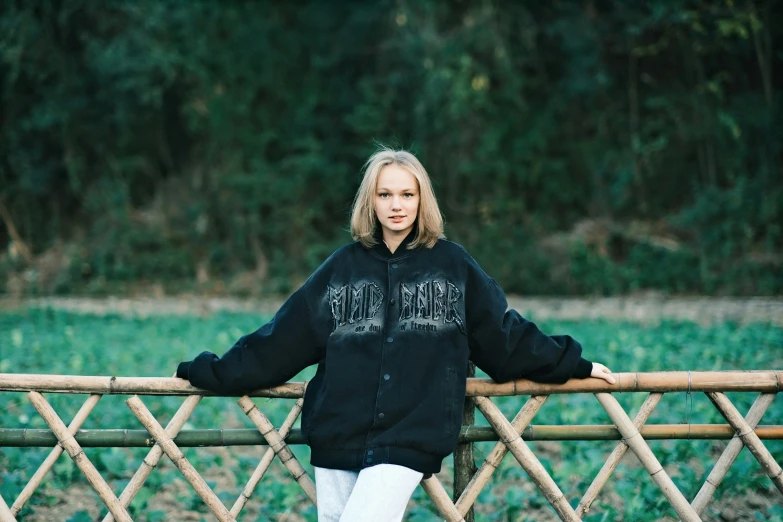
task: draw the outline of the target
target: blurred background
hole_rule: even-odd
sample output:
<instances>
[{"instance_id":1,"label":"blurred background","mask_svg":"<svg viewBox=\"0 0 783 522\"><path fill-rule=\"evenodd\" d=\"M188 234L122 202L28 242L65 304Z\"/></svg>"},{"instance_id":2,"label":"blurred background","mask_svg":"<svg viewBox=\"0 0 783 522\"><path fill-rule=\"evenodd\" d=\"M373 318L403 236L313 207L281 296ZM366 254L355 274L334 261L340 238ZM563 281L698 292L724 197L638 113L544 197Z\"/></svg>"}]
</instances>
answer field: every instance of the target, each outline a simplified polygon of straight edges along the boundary
<instances>
[{"instance_id":1,"label":"blurred background","mask_svg":"<svg viewBox=\"0 0 783 522\"><path fill-rule=\"evenodd\" d=\"M0 286L8 295L182 293L254 296L292 292L336 247L351 241L347 221L364 162L379 144L412 150L430 171L446 222L447 237L464 245L507 292L544 295L612 295L652 291L665 294L776 295L783 293L783 119L782 115L783 1L609 0L536 2L403 0L282 2L16 1L0 8L1 133L0 150Z\"/></svg>"}]
</instances>

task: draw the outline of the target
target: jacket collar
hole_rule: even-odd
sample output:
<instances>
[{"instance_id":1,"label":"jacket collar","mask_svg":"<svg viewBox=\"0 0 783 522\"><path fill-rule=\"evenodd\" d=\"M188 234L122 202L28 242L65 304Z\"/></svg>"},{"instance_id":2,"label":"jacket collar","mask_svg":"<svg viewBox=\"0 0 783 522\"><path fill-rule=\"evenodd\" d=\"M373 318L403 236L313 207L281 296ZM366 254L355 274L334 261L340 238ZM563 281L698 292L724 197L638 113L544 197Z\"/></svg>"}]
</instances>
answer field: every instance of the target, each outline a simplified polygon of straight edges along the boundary
<instances>
[{"instance_id":1,"label":"jacket collar","mask_svg":"<svg viewBox=\"0 0 783 522\"><path fill-rule=\"evenodd\" d=\"M417 234L415 225L409 233L403 240L393 254L383 241L382 227L377 223L373 236L377 243L370 251L375 255L383 259L400 258L409 255L412 251L406 247L415 239Z\"/></svg>"}]
</instances>

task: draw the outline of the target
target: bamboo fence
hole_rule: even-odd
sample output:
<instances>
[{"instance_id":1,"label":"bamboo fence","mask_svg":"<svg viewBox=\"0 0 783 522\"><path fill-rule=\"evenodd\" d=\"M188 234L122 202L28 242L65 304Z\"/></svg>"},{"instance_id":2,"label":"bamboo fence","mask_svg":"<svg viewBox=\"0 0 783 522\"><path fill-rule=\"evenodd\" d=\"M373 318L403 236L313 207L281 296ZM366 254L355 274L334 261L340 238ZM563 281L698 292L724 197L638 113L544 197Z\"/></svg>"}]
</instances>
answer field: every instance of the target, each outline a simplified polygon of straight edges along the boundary
<instances>
[{"instance_id":1,"label":"bamboo fence","mask_svg":"<svg viewBox=\"0 0 783 522\"><path fill-rule=\"evenodd\" d=\"M507 452L511 453L562 520L575 521L584 518L628 449L634 453L681 520L697 521L742 448L746 446L776 487L783 493L783 470L762 441L783 439L783 425L758 425L780 390L783 371L745 371L741 372L663 372L614 374L617 381L614 386L597 379L574 380L562 385L540 384L522 380L499 384L487 379L468 379L466 395L487 420L491 427L463 426L459 442L497 441L471 479L450 497L437 477L429 477L420 484L442 516L449 521L469 521L472 506ZM238 429L181 430L206 393L181 379L157 378L0 374L0 391L24 392L50 429L0 428L0 447L53 447L49 454L10 507L0 495L0 522L13 522L64 451L83 473L108 510L103 522L132 520L126 509L164 454L172 461L219 521L235 521L276 457L284 464L309 501L316 504L316 490L313 482L287 445L303 443L301 432L292 428L301 411L306 383L292 383L243 395L237 402L258 430ZM615 440L619 441L575 509L526 443L537 440ZM183 446L265 445L269 446L231 510L226 507L181 452ZM686 499L663 468L646 441L661 439L729 439L729 443L692 502ZM533 419L550 394L593 393L613 424L564 426L532 425ZM664 393L670 392L704 392L729 424L645 424ZM118 498L82 451L84 447L148 447L150 452ZM81 430L83 424L104 394L131 395L126 402L144 429L102 430ZM164 430L139 397L147 395L179 395L187 398ZM85 403L67 427L41 393L90 394ZM280 429L276 429L250 397L298 398ZM510 422L489 397L530 394L530 399ZM632 421L613 393L646 392L650 394ZM724 393L740 391L761 393L744 418Z\"/></svg>"}]
</instances>

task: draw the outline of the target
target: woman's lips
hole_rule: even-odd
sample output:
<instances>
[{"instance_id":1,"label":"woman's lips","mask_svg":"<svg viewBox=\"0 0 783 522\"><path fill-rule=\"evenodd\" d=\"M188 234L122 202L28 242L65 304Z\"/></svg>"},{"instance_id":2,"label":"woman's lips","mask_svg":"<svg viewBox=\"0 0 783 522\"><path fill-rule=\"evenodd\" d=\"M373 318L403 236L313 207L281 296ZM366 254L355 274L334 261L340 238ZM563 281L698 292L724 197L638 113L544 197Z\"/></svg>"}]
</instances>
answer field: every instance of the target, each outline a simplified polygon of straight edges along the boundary
<instances>
[{"instance_id":1,"label":"woman's lips","mask_svg":"<svg viewBox=\"0 0 783 522\"><path fill-rule=\"evenodd\" d=\"M403 221L404 219L404 217L399 216L401 217L391 217L391 221L395 223L399 223Z\"/></svg>"}]
</instances>

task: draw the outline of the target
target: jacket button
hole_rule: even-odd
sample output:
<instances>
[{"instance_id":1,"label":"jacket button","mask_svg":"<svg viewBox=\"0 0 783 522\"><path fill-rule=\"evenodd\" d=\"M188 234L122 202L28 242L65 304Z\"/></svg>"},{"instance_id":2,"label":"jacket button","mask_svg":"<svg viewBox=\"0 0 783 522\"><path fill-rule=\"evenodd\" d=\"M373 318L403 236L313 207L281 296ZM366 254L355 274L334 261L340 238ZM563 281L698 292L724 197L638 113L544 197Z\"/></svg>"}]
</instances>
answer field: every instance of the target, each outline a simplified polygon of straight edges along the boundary
<instances>
[{"instance_id":1,"label":"jacket button","mask_svg":"<svg viewBox=\"0 0 783 522\"><path fill-rule=\"evenodd\" d=\"M386 341L389 343L392 343L394 341L393 337L387 337Z\"/></svg>"},{"instance_id":2,"label":"jacket button","mask_svg":"<svg viewBox=\"0 0 783 522\"><path fill-rule=\"evenodd\" d=\"M367 463L372 463L373 459L372 458L368 458L366 459Z\"/></svg>"},{"instance_id":3,"label":"jacket button","mask_svg":"<svg viewBox=\"0 0 783 522\"><path fill-rule=\"evenodd\" d=\"M396 263L392 263L392 265L391 265L393 269L394 269L398 268L398 264Z\"/></svg>"},{"instance_id":4,"label":"jacket button","mask_svg":"<svg viewBox=\"0 0 783 522\"><path fill-rule=\"evenodd\" d=\"M390 305L394 305L396 303L395 299L391 299L389 302Z\"/></svg>"},{"instance_id":5,"label":"jacket button","mask_svg":"<svg viewBox=\"0 0 783 522\"><path fill-rule=\"evenodd\" d=\"M382 377L386 380L389 380L390 379L390 375L388 374L386 374Z\"/></svg>"},{"instance_id":6,"label":"jacket button","mask_svg":"<svg viewBox=\"0 0 783 522\"><path fill-rule=\"evenodd\" d=\"M385 417L384 413L379 413L378 416L381 420L382 419Z\"/></svg>"},{"instance_id":7,"label":"jacket button","mask_svg":"<svg viewBox=\"0 0 783 522\"><path fill-rule=\"evenodd\" d=\"M374 451L372 450L368 450L367 453L369 455L373 455L374 453Z\"/></svg>"}]
</instances>

